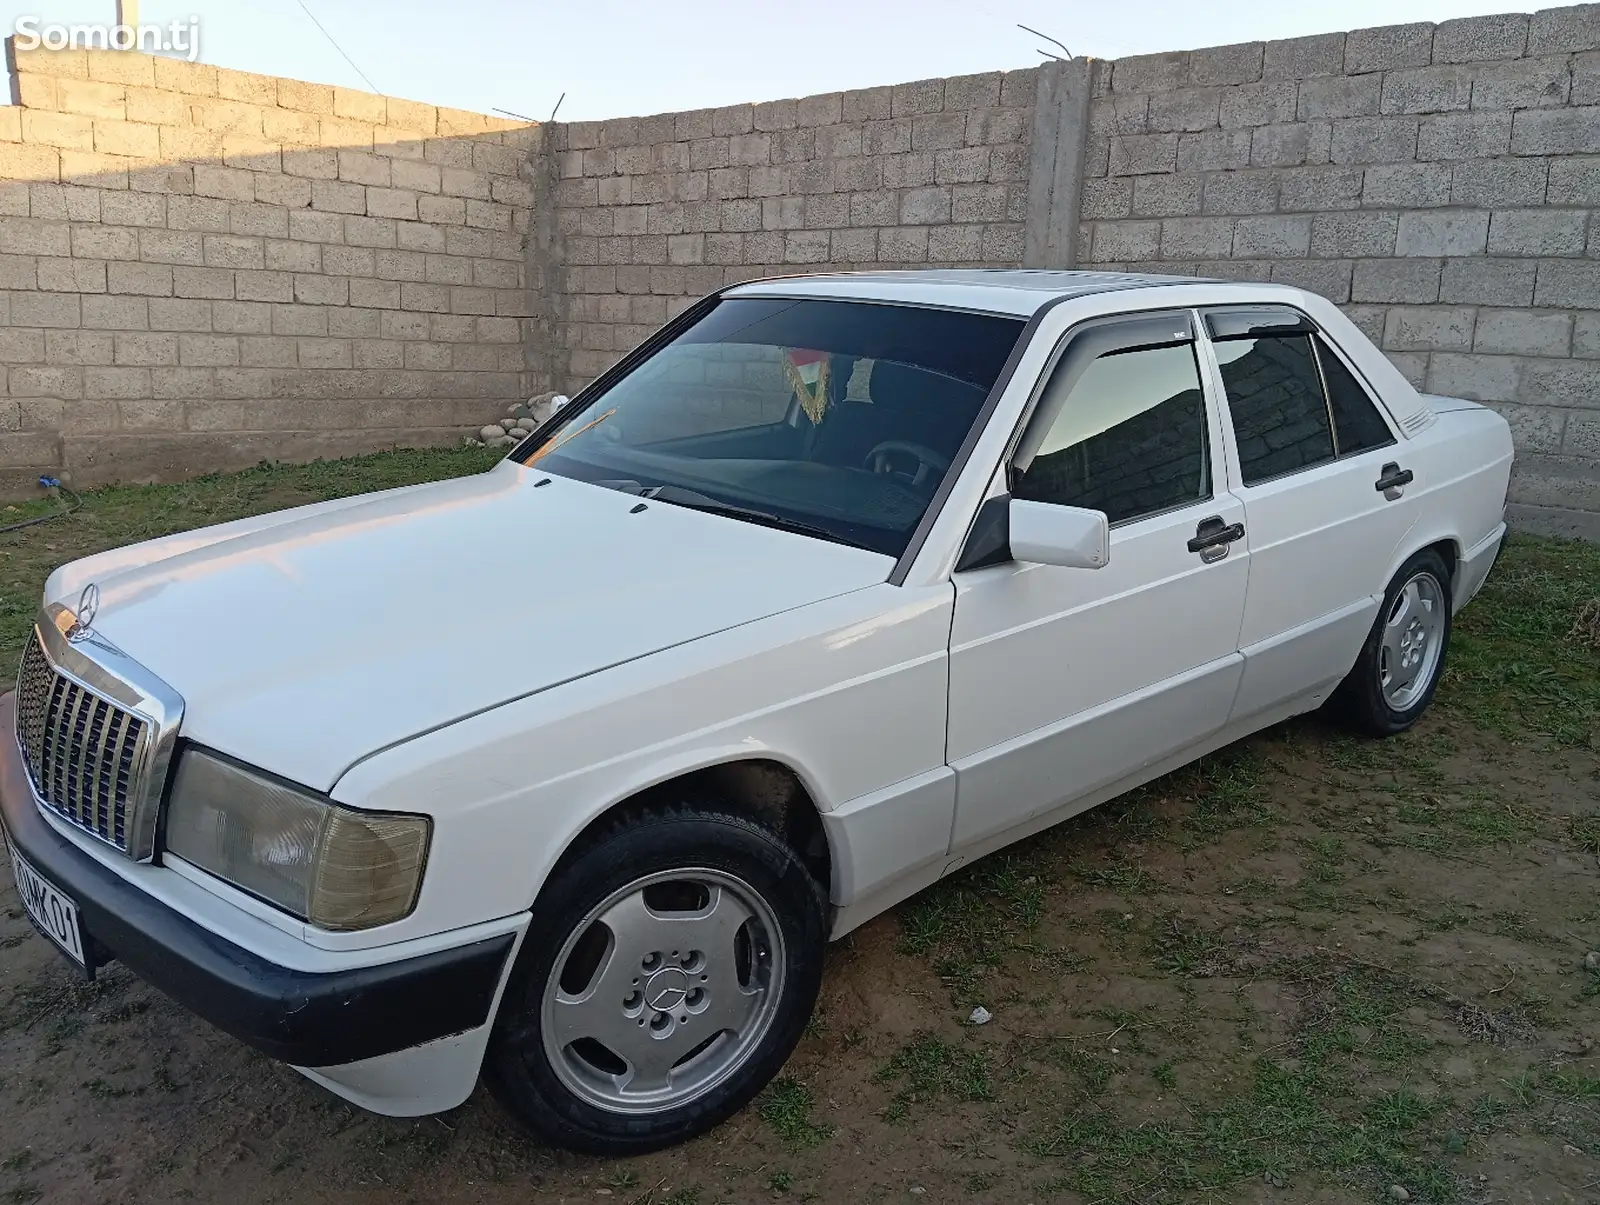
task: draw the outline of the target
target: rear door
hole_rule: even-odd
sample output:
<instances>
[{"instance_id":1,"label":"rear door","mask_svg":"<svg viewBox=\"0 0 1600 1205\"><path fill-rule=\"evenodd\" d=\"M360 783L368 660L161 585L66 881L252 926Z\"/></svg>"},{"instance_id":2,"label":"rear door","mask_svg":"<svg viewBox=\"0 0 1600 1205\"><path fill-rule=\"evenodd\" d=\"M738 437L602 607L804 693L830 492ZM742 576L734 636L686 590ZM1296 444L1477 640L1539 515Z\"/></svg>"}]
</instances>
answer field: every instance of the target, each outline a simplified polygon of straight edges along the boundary
<instances>
[{"instance_id":1,"label":"rear door","mask_svg":"<svg viewBox=\"0 0 1600 1205\"><path fill-rule=\"evenodd\" d=\"M1243 500L1252 567L1239 642L1245 668L1232 718L1239 721L1278 709L1303 710L1320 702L1350 668L1371 625L1396 551L1416 520L1421 483L1387 419L1333 342L1300 312L1282 307L1227 308L1204 313L1208 349L1231 429L1231 490Z\"/></svg>"},{"instance_id":2,"label":"rear door","mask_svg":"<svg viewBox=\"0 0 1600 1205\"><path fill-rule=\"evenodd\" d=\"M1216 400L1196 357L1191 313L1181 311L1091 323L1068 335L1006 472L1012 497L1104 511L1112 524L1110 561L1103 569L1067 569L1010 560L955 572L956 602L951 641L948 759L958 776L953 850L1011 831L1215 733L1226 719L1239 678L1237 639L1249 574L1241 505L1215 470L1223 459Z\"/></svg>"}]
</instances>

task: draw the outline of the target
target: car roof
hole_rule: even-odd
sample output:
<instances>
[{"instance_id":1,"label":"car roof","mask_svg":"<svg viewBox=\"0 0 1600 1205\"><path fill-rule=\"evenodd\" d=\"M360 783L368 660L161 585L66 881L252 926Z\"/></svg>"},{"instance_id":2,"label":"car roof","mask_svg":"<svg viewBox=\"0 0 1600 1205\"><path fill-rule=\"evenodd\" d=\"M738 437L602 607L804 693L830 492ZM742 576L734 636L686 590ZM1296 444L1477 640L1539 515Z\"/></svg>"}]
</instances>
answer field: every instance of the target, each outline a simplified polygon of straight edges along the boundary
<instances>
[{"instance_id":1,"label":"car roof","mask_svg":"<svg viewBox=\"0 0 1600 1205\"><path fill-rule=\"evenodd\" d=\"M920 304L1027 317L1055 298L1083 296L1133 288L1219 283L1194 277L1112 272L1028 269L940 269L926 270L847 272L779 277L745 283L727 290L728 297L790 297Z\"/></svg>"}]
</instances>

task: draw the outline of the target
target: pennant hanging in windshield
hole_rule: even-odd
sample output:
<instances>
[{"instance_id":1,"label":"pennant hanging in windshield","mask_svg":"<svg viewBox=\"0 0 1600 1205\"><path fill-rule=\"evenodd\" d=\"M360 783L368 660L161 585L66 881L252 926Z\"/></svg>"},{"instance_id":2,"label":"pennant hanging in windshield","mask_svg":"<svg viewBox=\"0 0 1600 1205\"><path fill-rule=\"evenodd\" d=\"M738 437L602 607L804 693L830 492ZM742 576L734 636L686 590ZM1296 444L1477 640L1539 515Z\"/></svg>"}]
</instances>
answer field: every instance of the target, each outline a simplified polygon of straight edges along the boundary
<instances>
[{"instance_id":1,"label":"pennant hanging in windshield","mask_svg":"<svg viewBox=\"0 0 1600 1205\"><path fill-rule=\"evenodd\" d=\"M784 362L785 372L802 409L814 425L820 424L828 405L831 358L829 353L806 349L788 349Z\"/></svg>"}]
</instances>

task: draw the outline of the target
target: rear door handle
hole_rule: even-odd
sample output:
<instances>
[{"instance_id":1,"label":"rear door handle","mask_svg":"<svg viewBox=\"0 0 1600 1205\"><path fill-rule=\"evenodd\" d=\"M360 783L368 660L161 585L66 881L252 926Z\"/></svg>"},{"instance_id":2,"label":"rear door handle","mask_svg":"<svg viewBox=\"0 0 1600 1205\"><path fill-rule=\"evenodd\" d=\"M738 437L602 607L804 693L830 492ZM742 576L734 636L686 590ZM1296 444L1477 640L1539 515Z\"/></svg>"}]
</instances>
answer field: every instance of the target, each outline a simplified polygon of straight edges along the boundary
<instances>
[{"instance_id":1,"label":"rear door handle","mask_svg":"<svg viewBox=\"0 0 1600 1205\"><path fill-rule=\"evenodd\" d=\"M1390 500L1395 500L1402 496L1403 488L1414 480L1414 473L1408 469L1403 469L1395 462L1388 462L1383 465L1380 471L1380 477L1375 484L1375 489L1384 494Z\"/></svg>"},{"instance_id":2,"label":"rear door handle","mask_svg":"<svg viewBox=\"0 0 1600 1205\"><path fill-rule=\"evenodd\" d=\"M1197 524L1196 535L1187 542L1188 551L1199 553L1206 562L1220 560L1228 554L1228 545L1244 537L1245 529L1242 523L1225 524L1220 516L1211 516Z\"/></svg>"}]
</instances>

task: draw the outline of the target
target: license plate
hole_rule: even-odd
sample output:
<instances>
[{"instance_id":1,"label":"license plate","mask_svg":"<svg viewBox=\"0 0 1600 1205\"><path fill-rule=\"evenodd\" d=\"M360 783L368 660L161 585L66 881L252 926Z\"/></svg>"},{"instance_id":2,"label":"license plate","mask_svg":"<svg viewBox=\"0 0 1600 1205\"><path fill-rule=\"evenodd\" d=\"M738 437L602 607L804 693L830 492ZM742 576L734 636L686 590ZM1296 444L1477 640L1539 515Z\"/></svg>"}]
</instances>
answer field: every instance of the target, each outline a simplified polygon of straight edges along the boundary
<instances>
[{"instance_id":1,"label":"license plate","mask_svg":"<svg viewBox=\"0 0 1600 1205\"><path fill-rule=\"evenodd\" d=\"M42 876L22 857L6 835L5 841L18 894L29 917L37 928L57 945L74 963L87 972L87 967L77 906L73 900Z\"/></svg>"}]
</instances>

